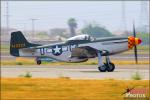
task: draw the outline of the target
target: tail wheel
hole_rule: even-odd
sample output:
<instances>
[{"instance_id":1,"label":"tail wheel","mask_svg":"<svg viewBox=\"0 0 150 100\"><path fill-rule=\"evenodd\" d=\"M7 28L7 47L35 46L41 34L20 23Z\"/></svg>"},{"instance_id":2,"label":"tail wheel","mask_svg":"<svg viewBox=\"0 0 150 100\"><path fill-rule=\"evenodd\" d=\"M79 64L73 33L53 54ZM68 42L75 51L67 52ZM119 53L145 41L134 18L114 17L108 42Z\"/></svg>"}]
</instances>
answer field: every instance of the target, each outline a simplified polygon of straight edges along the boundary
<instances>
[{"instance_id":1,"label":"tail wheel","mask_svg":"<svg viewBox=\"0 0 150 100\"><path fill-rule=\"evenodd\" d=\"M37 65L40 65L41 64L41 60L37 60Z\"/></svg>"},{"instance_id":2,"label":"tail wheel","mask_svg":"<svg viewBox=\"0 0 150 100\"><path fill-rule=\"evenodd\" d=\"M105 64L107 67L107 71L109 72L113 72L115 68L115 65L114 64L110 62L109 64Z\"/></svg>"}]
</instances>

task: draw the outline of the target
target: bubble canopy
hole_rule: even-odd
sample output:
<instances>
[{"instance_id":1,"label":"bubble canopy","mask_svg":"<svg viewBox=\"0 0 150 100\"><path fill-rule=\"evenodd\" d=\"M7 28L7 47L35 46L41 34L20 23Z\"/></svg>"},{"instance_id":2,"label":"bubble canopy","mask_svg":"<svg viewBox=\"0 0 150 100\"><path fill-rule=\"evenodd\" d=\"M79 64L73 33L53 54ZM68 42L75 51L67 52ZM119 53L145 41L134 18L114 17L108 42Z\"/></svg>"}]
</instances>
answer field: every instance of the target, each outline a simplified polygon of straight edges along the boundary
<instances>
[{"instance_id":1,"label":"bubble canopy","mask_svg":"<svg viewBox=\"0 0 150 100\"><path fill-rule=\"evenodd\" d=\"M84 34L83 35L79 35L72 37L68 39L67 40L67 41L76 40L81 40L94 41L95 39L96 38L89 36L91 35Z\"/></svg>"}]
</instances>

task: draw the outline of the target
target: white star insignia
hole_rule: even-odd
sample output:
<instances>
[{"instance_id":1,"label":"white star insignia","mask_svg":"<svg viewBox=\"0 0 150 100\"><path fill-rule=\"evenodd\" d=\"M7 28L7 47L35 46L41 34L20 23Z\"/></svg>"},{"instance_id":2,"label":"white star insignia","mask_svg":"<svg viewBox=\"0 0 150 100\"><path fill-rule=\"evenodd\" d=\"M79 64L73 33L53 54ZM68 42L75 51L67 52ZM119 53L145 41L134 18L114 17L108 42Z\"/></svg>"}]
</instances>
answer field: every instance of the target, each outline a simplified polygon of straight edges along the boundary
<instances>
[{"instance_id":1,"label":"white star insignia","mask_svg":"<svg viewBox=\"0 0 150 100\"><path fill-rule=\"evenodd\" d=\"M60 49L57 45L55 49L53 49L55 53L56 55L56 53L60 53L61 47Z\"/></svg>"}]
</instances>

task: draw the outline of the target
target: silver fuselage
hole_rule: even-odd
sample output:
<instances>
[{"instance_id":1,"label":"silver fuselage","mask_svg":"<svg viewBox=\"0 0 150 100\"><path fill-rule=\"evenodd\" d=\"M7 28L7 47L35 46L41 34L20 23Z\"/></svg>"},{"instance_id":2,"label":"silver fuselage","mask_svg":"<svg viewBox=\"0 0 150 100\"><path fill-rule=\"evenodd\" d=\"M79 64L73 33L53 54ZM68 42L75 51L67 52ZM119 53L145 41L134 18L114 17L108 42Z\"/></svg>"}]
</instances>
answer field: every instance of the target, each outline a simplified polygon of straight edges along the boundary
<instances>
[{"instance_id":1,"label":"silver fuselage","mask_svg":"<svg viewBox=\"0 0 150 100\"><path fill-rule=\"evenodd\" d=\"M98 51L107 51L109 52L108 55L112 55L118 53L123 52L128 50L128 38L106 38L104 39L100 39L92 41L76 41L66 42L50 45L45 45L34 48L25 48L19 49L19 55L23 57L48 57L56 60L68 62L78 62L85 61L89 58L79 59L76 57L71 57L72 51L73 49L83 47L90 47Z\"/></svg>"}]
</instances>

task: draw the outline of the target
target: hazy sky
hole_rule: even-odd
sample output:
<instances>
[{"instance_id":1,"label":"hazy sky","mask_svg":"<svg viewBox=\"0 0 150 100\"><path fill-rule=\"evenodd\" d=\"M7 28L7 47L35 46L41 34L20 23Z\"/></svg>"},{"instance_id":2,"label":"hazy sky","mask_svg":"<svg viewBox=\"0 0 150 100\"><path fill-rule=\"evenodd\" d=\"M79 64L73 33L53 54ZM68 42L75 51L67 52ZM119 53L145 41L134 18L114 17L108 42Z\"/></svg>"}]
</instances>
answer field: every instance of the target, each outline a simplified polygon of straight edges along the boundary
<instances>
[{"instance_id":1,"label":"hazy sky","mask_svg":"<svg viewBox=\"0 0 150 100\"><path fill-rule=\"evenodd\" d=\"M30 18L36 18L40 20L35 21L37 31L38 30L44 30L48 31L51 28L59 27L60 28L68 28L67 21L70 17L72 17L76 19L78 24L79 29L83 27L86 23L91 22L96 22L101 25L106 27L108 30L113 31L120 29L121 22L122 10L121 6L122 2L120 1L9 1L10 27L22 30L24 29L31 30L31 22ZM126 9L125 7L126 19L127 29L130 30L132 29L132 21L134 20L137 27L139 25L140 11L140 1L125 1L125 3ZM6 27L6 17L3 15L6 15L6 2L2 0L1 13L1 18L2 22L1 23L2 27ZM147 15L149 15L148 13L147 11Z\"/></svg>"}]
</instances>

